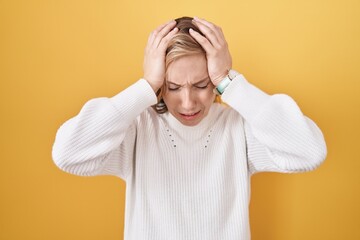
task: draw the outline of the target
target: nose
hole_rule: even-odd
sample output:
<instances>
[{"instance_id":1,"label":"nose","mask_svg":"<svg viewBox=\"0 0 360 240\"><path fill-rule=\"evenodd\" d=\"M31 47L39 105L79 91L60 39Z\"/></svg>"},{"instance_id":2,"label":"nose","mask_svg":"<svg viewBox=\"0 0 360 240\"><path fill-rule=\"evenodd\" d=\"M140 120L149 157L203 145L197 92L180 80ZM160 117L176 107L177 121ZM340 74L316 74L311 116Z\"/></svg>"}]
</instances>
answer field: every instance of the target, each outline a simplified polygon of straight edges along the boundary
<instances>
[{"instance_id":1,"label":"nose","mask_svg":"<svg viewBox=\"0 0 360 240\"><path fill-rule=\"evenodd\" d=\"M183 93L181 97L181 103L182 109L186 111L190 111L195 110L196 102L196 97L193 92L189 89L184 89Z\"/></svg>"}]
</instances>

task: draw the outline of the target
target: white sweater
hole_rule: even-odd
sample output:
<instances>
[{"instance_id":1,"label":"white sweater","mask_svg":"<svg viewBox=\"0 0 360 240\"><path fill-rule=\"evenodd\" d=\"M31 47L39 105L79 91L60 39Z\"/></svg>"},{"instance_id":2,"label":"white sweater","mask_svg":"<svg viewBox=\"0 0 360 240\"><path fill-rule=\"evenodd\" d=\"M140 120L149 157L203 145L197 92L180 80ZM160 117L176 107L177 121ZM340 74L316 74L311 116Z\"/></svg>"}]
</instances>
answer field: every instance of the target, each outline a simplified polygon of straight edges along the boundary
<instances>
[{"instance_id":1,"label":"white sweater","mask_svg":"<svg viewBox=\"0 0 360 240\"><path fill-rule=\"evenodd\" d=\"M156 103L156 97L151 87L143 78L112 98L98 98L88 101L83 107L78 115L65 122L58 130L52 153L54 161L59 168L70 173L83 176L106 175L116 175L126 182L125 240L250 240L249 214L250 186L250 178L252 174L262 171L291 172L301 172L315 169L326 158L326 146L322 133L313 121L304 116L293 99L284 94L268 95L249 83L243 76L239 75L229 84L221 99L231 107L214 103L207 116L195 127L184 126L169 113L157 114L150 106Z\"/></svg>"}]
</instances>

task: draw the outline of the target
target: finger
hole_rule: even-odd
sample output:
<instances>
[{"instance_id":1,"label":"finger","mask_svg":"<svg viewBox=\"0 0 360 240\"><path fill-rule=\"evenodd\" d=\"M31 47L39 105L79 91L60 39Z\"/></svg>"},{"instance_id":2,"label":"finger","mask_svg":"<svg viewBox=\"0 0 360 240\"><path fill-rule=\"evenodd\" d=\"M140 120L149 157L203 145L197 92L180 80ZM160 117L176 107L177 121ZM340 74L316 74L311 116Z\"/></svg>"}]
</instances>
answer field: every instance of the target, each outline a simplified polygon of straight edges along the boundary
<instances>
[{"instance_id":1,"label":"finger","mask_svg":"<svg viewBox=\"0 0 360 240\"><path fill-rule=\"evenodd\" d=\"M152 44L153 47L157 48L159 44L163 38L164 37L173 29L176 24L176 22L174 21L172 21L167 24L159 31L154 32L154 40Z\"/></svg>"},{"instance_id":2,"label":"finger","mask_svg":"<svg viewBox=\"0 0 360 240\"><path fill-rule=\"evenodd\" d=\"M208 39L204 37L199 33L190 28L189 32L194 39L203 47L207 54L208 53L212 53L214 51L214 47L213 46Z\"/></svg>"},{"instance_id":3,"label":"finger","mask_svg":"<svg viewBox=\"0 0 360 240\"><path fill-rule=\"evenodd\" d=\"M200 30L206 37L211 43L214 47L218 47L220 46L220 42L216 35L215 31L204 24L203 23L194 21L196 25Z\"/></svg>"},{"instance_id":4,"label":"finger","mask_svg":"<svg viewBox=\"0 0 360 240\"><path fill-rule=\"evenodd\" d=\"M207 21L204 19L194 16L194 21L203 23L205 25L209 27L209 28L213 28L217 26L216 25L208 21Z\"/></svg>"},{"instance_id":5,"label":"finger","mask_svg":"<svg viewBox=\"0 0 360 240\"><path fill-rule=\"evenodd\" d=\"M197 18L199 17L194 17L194 22L196 23L200 23L206 26L213 31L216 36L218 40L218 42L225 41L225 38L222 32L222 29L218 26L212 23L205 20L206 19Z\"/></svg>"},{"instance_id":6,"label":"finger","mask_svg":"<svg viewBox=\"0 0 360 240\"><path fill-rule=\"evenodd\" d=\"M176 22L173 20L171 20L167 22L163 24L162 24L159 26L154 30L150 33L148 41L148 45L152 45L156 36L156 34L160 32L163 28L170 24L174 24Z\"/></svg>"},{"instance_id":7,"label":"finger","mask_svg":"<svg viewBox=\"0 0 360 240\"><path fill-rule=\"evenodd\" d=\"M176 27L174 28L163 38L162 39L159 44L158 49L163 51L165 54L166 47L167 49L168 44L170 41L178 31L179 29Z\"/></svg>"}]
</instances>

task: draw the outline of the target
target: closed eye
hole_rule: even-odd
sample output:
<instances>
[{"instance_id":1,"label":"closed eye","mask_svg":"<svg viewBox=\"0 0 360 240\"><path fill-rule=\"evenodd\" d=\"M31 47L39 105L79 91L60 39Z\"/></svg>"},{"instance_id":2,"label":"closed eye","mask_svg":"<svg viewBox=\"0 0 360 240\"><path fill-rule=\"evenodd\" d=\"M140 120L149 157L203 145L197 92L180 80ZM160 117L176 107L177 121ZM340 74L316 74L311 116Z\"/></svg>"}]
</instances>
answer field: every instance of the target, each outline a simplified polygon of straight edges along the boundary
<instances>
[{"instance_id":1,"label":"closed eye","mask_svg":"<svg viewBox=\"0 0 360 240\"><path fill-rule=\"evenodd\" d=\"M195 85L196 88L201 89L206 89L210 83L210 81L208 82L204 85L204 84Z\"/></svg>"},{"instance_id":2,"label":"closed eye","mask_svg":"<svg viewBox=\"0 0 360 240\"><path fill-rule=\"evenodd\" d=\"M175 91L180 89L180 87L172 88L169 87L168 90L171 91Z\"/></svg>"},{"instance_id":3,"label":"closed eye","mask_svg":"<svg viewBox=\"0 0 360 240\"><path fill-rule=\"evenodd\" d=\"M212 82L210 81L206 82L202 81L203 82L200 82L192 86L195 87L197 89L206 89L209 85ZM169 83L168 88L169 91L176 91L180 89L181 87L182 86L173 83Z\"/></svg>"}]
</instances>

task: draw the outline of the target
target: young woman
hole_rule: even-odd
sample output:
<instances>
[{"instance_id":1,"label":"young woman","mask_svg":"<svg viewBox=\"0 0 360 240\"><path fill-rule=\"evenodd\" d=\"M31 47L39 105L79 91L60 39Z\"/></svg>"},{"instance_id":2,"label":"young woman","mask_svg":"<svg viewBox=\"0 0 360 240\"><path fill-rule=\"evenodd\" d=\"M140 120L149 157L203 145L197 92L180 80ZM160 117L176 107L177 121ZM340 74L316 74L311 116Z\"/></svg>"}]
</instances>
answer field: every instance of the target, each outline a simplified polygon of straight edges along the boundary
<instances>
[{"instance_id":1,"label":"young woman","mask_svg":"<svg viewBox=\"0 0 360 240\"><path fill-rule=\"evenodd\" d=\"M112 98L94 98L85 104L78 115L65 122L58 130L53 148L53 158L57 166L67 172L83 176L114 175L123 179L126 183L125 240L149 239L164 240L205 239L209 240L250 239L249 222L250 178L253 173L271 171L290 173L314 170L326 158L326 147L322 133L315 123L304 115L292 98L283 94L268 95L247 81L244 76L232 68L232 60L222 30L217 26L203 19L183 17L169 22L160 26L150 34L146 48L144 62L144 77ZM216 95L229 106L216 102Z\"/></svg>"}]
</instances>

